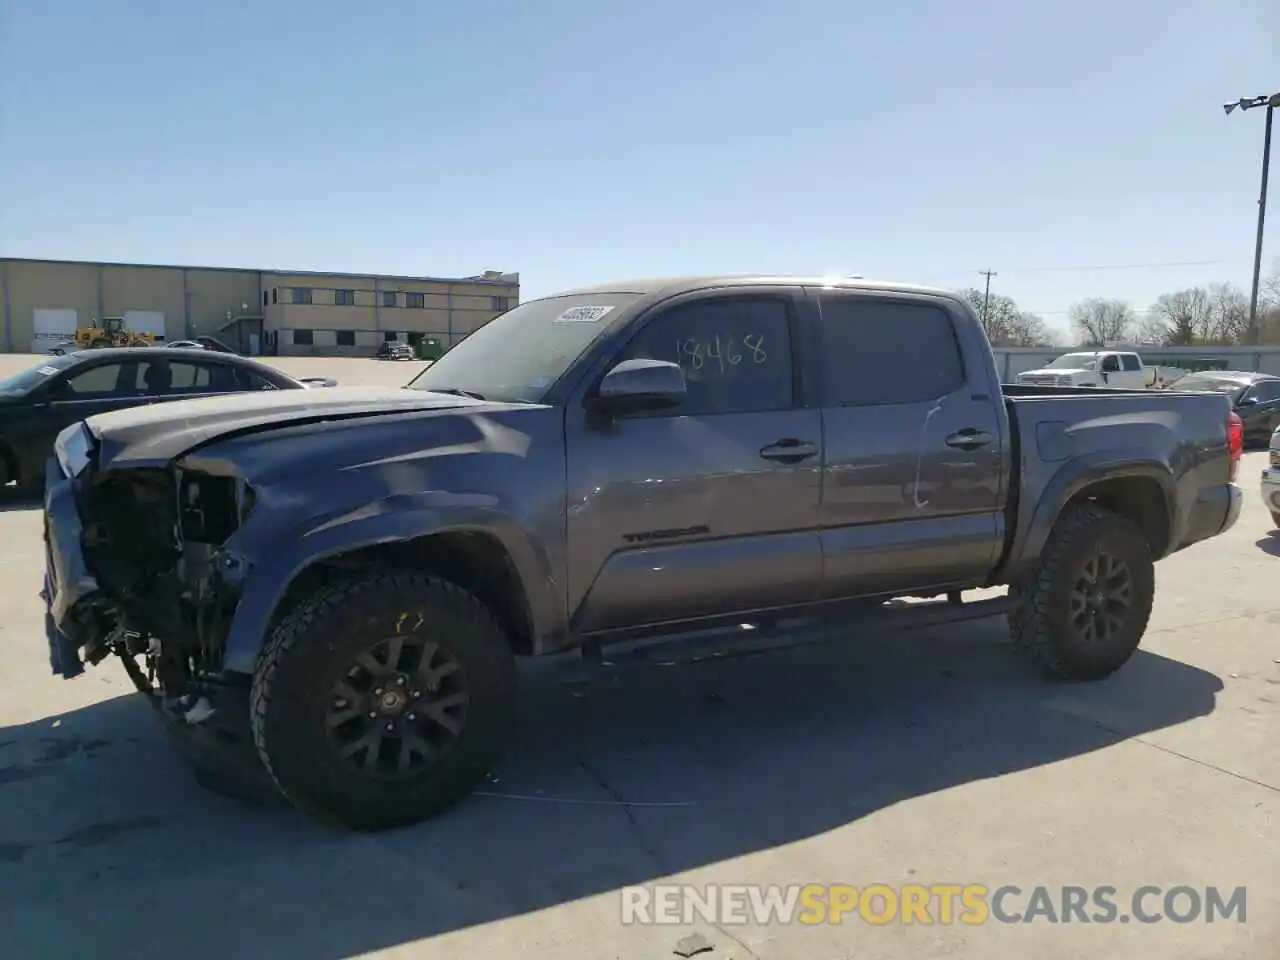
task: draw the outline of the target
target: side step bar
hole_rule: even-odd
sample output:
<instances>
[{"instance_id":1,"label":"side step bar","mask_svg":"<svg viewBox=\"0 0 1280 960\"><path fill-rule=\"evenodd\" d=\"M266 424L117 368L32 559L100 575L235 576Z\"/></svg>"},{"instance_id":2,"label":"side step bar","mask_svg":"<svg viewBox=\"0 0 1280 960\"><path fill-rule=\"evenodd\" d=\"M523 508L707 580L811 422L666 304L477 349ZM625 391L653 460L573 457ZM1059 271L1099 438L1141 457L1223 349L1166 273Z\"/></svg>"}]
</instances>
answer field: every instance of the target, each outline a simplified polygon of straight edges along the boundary
<instances>
[{"instance_id":1,"label":"side step bar","mask_svg":"<svg viewBox=\"0 0 1280 960\"><path fill-rule=\"evenodd\" d=\"M1007 615L1014 606L1008 595L964 602L952 593L946 599L916 602L898 600L876 605L841 606L818 616L747 619L740 625L691 631L636 640L609 641L605 638L588 638L578 650L582 660L598 664L621 665L632 662L687 662L836 641L839 635L853 629L889 632L924 628Z\"/></svg>"}]
</instances>

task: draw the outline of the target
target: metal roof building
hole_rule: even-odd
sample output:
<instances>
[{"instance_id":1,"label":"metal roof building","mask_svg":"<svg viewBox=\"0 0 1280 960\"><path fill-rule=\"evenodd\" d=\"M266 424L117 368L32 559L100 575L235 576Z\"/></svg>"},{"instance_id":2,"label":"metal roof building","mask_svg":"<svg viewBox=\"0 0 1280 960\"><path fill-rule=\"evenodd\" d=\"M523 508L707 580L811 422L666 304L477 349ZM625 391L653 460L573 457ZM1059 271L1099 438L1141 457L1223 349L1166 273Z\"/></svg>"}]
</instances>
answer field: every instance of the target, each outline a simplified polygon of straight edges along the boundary
<instances>
[{"instance_id":1,"label":"metal roof building","mask_svg":"<svg viewBox=\"0 0 1280 960\"><path fill-rule=\"evenodd\" d=\"M210 334L246 352L288 355L372 355L381 341L435 339L445 348L519 302L519 274L491 270L474 277L448 278L28 259L0 257L0 346L7 352L41 352L99 317L123 317L127 329L150 333L160 342Z\"/></svg>"}]
</instances>

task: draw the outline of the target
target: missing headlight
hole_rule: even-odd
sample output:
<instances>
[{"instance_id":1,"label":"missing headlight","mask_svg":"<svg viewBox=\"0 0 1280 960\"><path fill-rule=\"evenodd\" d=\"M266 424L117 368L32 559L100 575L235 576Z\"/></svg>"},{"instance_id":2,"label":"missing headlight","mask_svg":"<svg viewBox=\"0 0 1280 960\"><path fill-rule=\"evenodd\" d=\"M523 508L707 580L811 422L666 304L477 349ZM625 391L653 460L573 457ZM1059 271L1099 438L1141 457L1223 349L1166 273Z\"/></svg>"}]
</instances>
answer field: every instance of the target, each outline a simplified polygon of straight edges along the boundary
<instances>
[{"instance_id":1,"label":"missing headlight","mask_svg":"<svg viewBox=\"0 0 1280 960\"><path fill-rule=\"evenodd\" d=\"M181 540L187 543L219 545L225 542L247 518L253 508L255 496L252 489L240 479L184 472L179 474L178 491L178 511Z\"/></svg>"}]
</instances>

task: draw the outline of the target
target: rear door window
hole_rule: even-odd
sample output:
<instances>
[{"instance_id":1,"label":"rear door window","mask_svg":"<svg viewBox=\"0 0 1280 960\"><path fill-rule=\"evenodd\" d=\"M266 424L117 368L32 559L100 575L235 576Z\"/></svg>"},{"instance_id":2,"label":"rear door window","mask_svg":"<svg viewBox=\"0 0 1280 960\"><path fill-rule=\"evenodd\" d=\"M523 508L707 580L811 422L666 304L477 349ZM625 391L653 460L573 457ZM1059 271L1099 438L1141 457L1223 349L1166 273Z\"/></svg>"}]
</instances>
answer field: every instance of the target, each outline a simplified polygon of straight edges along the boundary
<instances>
[{"instance_id":1,"label":"rear door window","mask_svg":"<svg viewBox=\"0 0 1280 960\"><path fill-rule=\"evenodd\" d=\"M207 392L211 390L212 375L208 365L201 363L178 361L170 362L172 376L170 389L171 393L194 393Z\"/></svg>"},{"instance_id":2,"label":"rear door window","mask_svg":"<svg viewBox=\"0 0 1280 960\"><path fill-rule=\"evenodd\" d=\"M825 406L862 406L921 403L938 399L961 388L966 378L960 347L950 315L939 305L901 300L884 300L834 293L821 298Z\"/></svg>"}]
</instances>

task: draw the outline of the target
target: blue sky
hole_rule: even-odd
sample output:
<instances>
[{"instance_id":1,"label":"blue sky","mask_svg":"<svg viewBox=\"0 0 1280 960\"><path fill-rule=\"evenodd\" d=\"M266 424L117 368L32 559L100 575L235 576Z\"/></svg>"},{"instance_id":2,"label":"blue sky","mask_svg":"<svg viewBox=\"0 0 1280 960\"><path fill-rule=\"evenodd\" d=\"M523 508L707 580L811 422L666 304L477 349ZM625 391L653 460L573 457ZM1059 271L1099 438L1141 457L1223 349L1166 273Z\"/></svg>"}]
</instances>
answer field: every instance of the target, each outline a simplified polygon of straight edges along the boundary
<instances>
[{"instance_id":1,"label":"blue sky","mask_svg":"<svg viewBox=\"0 0 1280 960\"><path fill-rule=\"evenodd\" d=\"M0 255L442 275L518 269L526 298L571 285L636 275L713 272L841 272L958 286L981 284L978 269L996 269L993 287L1062 326L1070 302L1087 295L1121 296L1143 306L1160 291L1220 279L1249 283L1263 127L1261 111L1223 116L1222 101L1280 89L1280 5L1273 0L1077 0L1069 5L1001 0L903 0L895 4L819 0L669 1L609 5L582 0L354 3L329 1L11 0L0 12ZM1265 263L1280 261L1280 173L1273 184L1274 223ZM1209 264L1086 271L1059 268L1205 262Z\"/></svg>"}]
</instances>

